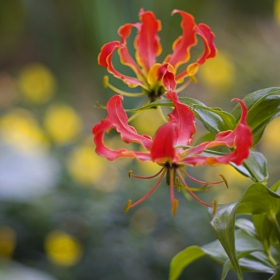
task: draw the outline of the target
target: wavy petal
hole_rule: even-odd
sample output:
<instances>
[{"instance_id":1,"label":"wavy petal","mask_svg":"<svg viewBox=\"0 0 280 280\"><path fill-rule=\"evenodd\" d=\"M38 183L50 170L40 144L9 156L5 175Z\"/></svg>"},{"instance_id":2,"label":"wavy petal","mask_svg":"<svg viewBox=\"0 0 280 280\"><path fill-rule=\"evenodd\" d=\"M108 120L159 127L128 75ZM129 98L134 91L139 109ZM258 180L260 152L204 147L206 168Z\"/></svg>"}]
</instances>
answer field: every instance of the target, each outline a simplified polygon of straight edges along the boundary
<instances>
[{"instance_id":1,"label":"wavy petal","mask_svg":"<svg viewBox=\"0 0 280 280\"><path fill-rule=\"evenodd\" d=\"M109 160L114 160L119 157L133 157L143 161L147 161L151 160L149 153L141 152L136 152L125 149L113 150L106 146L103 140L105 132L113 128L117 131L124 142L129 143L133 142L138 143L148 150L150 150L152 143L151 137L146 135L142 135L138 134L134 128L128 124L128 118L122 106L122 95L115 95L108 101L107 106L108 115L106 119L103 120L99 123L94 126L92 131L94 135L94 141L96 145L96 151L99 155L104 156Z\"/></svg>"},{"instance_id":2,"label":"wavy petal","mask_svg":"<svg viewBox=\"0 0 280 280\"><path fill-rule=\"evenodd\" d=\"M151 149L151 156L152 160L161 163L168 161L176 164L179 160L180 154L180 148L176 148L176 145L188 145L192 142L192 137L196 130L195 125L194 117L194 113L189 109L187 105L181 103L177 97L177 93L173 91L167 93L166 97L172 101L174 105L174 110L169 114L170 120L168 123L159 128L153 140L153 143Z\"/></svg>"},{"instance_id":3,"label":"wavy petal","mask_svg":"<svg viewBox=\"0 0 280 280\"><path fill-rule=\"evenodd\" d=\"M177 131L176 139L175 140L174 145L188 145L192 142L193 138L192 137L195 133L196 132L195 121L195 116L194 114L186 104L181 103L175 91L174 91L166 93L166 97L173 102L174 106L174 110L169 115L170 119L175 122L178 128Z\"/></svg>"},{"instance_id":4,"label":"wavy petal","mask_svg":"<svg viewBox=\"0 0 280 280\"><path fill-rule=\"evenodd\" d=\"M150 151L152 160L157 162L158 163L163 163L168 161L173 163L177 161L178 159L176 155L175 149L174 146L176 131L178 128L175 122L168 122L168 123L160 127L156 133L155 137L154 137L152 146Z\"/></svg>"},{"instance_id":5,"label":"wavy petal","mask_svg":"<svg viewBox=\"0 0 280 280\"><path fill-rule=\"evenodd\" d=\"M190 49L197 43L196 34L196 25L193 16L183 11L177 10L173 10L172 15L179 12L182 17L181 28L182 26L182 35L176 39L172 46L173 52L173 53L166 58L165 61L170 63L176 69L182 64L188 61L190 56Z\"/></svg>"},{"instance_id":6,"label":"wavy petal","mask_svg":"<svg viewBox=\"0 0 280 280\"><path fill-rule=\"evenodd\" d=\"M161 64L157 63L152 66L152 67L149 71L147 78L147 80L151 88L154 88L156 84L164 85L162 86L168 91L175 90L176 86L176 82L174 72L174 68L168 63Z\"/></svg>"},{"instance_id":7,"label":"wavy petal","mask_svg":"<svg viewBox=\"0 0 280 280\"><path fill-rule=\"evenodd\" d=\"M201 23L202 24L198 24L197 29L197 34L199 34L202 38L204 43L205 49L203 55L197 60L197 64L199 65L203 65L207 59L212 58L216 56L217 50L215 45L213 41L215 36L213 32L211 31L210 27L205 24Z\"/></svg>"},{"instance_id":8,"label":"wavy petal","mask_svg":"<svg viewBox=\"0 0 280 280\"><path fill-rule=\"evenodd\" d=\"M250 128L246 123L248 110L243 101L239 99L234 99L241 105L242 109L242 114L239 123L233 131L225 131L218 133L213 141L205 142L188 150L187 154L182 161L187 164L196 166L197 165L201 165L210 164L208 165L226 164L230 162L240 165L249 156L250 152L250 147L253 143L252 134ZM211 148L217 146L226 146L233 149L233 151L226 155L220 156L205 156L202 154L206 149Z\"/></svg>"},{"instance_id":9,"label":"wavy petal","mask_svg":"<svg viewBox=\"0 0 280 280\"><path fill-rule=\"evenodd\" d=\"M139 15L140 19L142 23L138 25L139 32L135 39L134 45L136 50L136 58L139 65L143 67L144 72L147 74L152 66L156 63L156 57L161 54L162 49L159 38L157 34L161 29L161 22L155 18L155 15L150 11L145 11L141 8Z\"/></svg>"},{"instance_id":10,"label":"wavy petal","mask_svg":"<svg viewBox=\"0 0 280 280\"><path fill-rule=\"evenodd\" d=\"M127 76L121 73L115 69L113 65L112 60L113 53L117 50L118 50L122 53L122 57L121 57L123 64L129 65L128 64L129 59L128 57L129 55L127 50L125 46L118 41L113 41L103 45L103 46L100 53L98 57L98 64L104 67L108 69L107 70L117 78L122 80L131 87L141 86L145 86L144 85L143 81L133 77Z\"/></svg>"},{"instance_id":11,"label":"wavy petal","mask_svg":"<svg viewBox=\"0 0 280 280\"><path fill-rule=\"evenodd\" d=\"M128 50L127 45L127 39L130 35L131 33L131 29L134 27L138 28L139 23L138 25L137 23L135 24L126 24L120 27L118 31L118 33L121 39L122 47L118 49L120 57L122 64L123 64L130 67L135 73L139 79L143 80L143 74L137 63L135 61L131 56Z\"/></svg>"}]
</instances>

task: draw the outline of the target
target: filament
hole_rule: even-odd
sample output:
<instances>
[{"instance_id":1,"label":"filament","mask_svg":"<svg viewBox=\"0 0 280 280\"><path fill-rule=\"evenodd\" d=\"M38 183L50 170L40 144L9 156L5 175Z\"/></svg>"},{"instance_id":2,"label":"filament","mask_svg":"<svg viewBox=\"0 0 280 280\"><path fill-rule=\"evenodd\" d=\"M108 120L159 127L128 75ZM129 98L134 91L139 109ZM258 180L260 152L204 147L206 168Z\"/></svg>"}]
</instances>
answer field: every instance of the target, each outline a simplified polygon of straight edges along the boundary
<instances>
[{"instance_id":1,"label":"filament","mask_svg":"<svg viewBox=\"0 0 280 280\"><path fill-rule=\"evenodd\" d=\"M157 109L160 116L165 123L168 123L168 121L164 115L162 110L160 106L157 106Z\"/></svg>"},{"instance_id":2,"label":"filament","mask_svg":"<svg viewBox=\"0 0 280 280\"><path fill-rule=\"evenodd\" d=\"M115 87L109 83L109 78L108 76L104 76L103 80L103 84L105 88L109 88L117 93L121 94L125 96L132 97L138 97L145 96L146 94L142 92L140 93L132 93L126 92Z\"/></svg>"},{"instance_id":3,"label":"filament","mask_svg":"<svg viewBox=\"0 0 280 280\"><path fill-rule=\"evenodd\" d=\"M130 178L131 177L132 177L140 179L151 179L156 177L163 171L164 167L162 167L159 172L158 172L155 174L151 176L142 176L136 175L132 173L134 171L130 170L128 174Z\"/></svg>"},{"instance_id":4,"label":"filament","mask_svg":"<svg viewBox=\"0 0 280 280\"><path fill-rule=\"evenodd\" d=\"M200 199L194 194L192 190L189 189L180 171L180 170L177 169L177 173L184 186L185 186L190 195L197 201L201 204L207 207L213 207L213 205L206 203Z\"/></svg>"},{"instance_id":5,"label":"filament","mask_svg":"<svg viewBox=\"0 0 280 280\"><path fill-rule=\"evenodd\" d=\"M224 182L227 186L228 188L228 184L226 182L227 182L224 176L223 175L219 175L224 179L222 181L212 182L207 182L199 180L193 177L189 174L182 168L181 171L188 177L195 182L199 183L200 184L207 184L205 185L212 184L210 185L220 184Z\"/></svg>"},{"instance_id":6,"label":"filament","mask_svg":"<svg viewBox=\"0 0 280 280\"><path fill-rule=\"evenodd\" d=\"M158 186L162 180L166 173L166 169L165 168L157 182L156 183L148 193L140 199L129 206L129 208L133 207L139 204L149 197L155 190Z\"/></svg>"}]
</instances>

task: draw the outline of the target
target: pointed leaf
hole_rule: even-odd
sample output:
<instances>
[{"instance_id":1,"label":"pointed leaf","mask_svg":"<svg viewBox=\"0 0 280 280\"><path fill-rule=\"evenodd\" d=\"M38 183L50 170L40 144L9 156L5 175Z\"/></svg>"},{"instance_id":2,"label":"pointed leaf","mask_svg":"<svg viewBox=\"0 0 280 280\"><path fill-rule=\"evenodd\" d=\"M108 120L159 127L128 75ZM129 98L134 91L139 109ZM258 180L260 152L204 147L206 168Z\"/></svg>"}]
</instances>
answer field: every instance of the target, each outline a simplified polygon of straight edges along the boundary
<instances>
[{"instance_id":1,"label":"pointed leaf","mask_svg":"<svg viewBox=\"0 0 280 280\"><path fill-rule=\"evenodd\" d=\"M274 275L270 278L268 279L271 280L279 280L280 278L280 264L278 265L277 266L276 271Z\"/></svg>"},{"instance_id":2,"label":"pointed leaf","mask_svg":"<svg viewBox=\"0 0 280 280\"><path fill-rule=\"evenodd\" d=\"M237 165L233 163L230 163L237 171L256 182L260 182L266 184L268 178L267 167L267 162L265 157L261 153L252 151L251 150L249 158L244 161L242 165Z\"/></svg>"},{"instance_id":3,"label":"pointed leaf","mask_svg":"<svg viewBox=\"0 0 280 280\"><path fill-rule=\"evenodd\" d=\"M205 256L205 254L201 248L197 246L191 246L182 251L175 256L172 260L170 265L170 269L169 280L174 280L178 279L178 278L185 267L194 261L204 256Z\"/></svg>"},{"instance_id":4,"label":"pointed leaf","mask_svg":"<svg viewBox=\"0 0 280 280\"><path fill-rule=\"evenodd\" d=\"M235 238L234 233L235 225L234 227L235 219L235 212L238 205L237 203L232 203L226 205L218 206L217 211L212 220L211 219L211 224L214 230L216 235L221 243L226 252L237 275L239 279L243 279L241 269L239 265L237 256L235 248Z\"/></svg>"}]
</instances>

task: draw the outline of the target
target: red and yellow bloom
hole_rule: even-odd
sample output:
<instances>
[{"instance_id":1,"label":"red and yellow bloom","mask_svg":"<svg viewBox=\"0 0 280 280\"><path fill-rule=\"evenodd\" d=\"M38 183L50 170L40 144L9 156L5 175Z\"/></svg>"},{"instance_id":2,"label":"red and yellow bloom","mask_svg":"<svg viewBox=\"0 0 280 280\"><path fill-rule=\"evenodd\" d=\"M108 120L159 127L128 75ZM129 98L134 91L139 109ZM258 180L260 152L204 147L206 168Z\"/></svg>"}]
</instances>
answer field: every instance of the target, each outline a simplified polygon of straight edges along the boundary
<instances>
[{"instance_id":1,"label":"red and yellow bloom","mask_svg":"<svg viewBox=\"0 0 280 280\"><path fill-rule=\"evenodd\" d=\"M232 162L239 166L249 155L250 151L249 149L252 144L252 135L249 127L246 122L247 114L247 109L242 100L234 99L241 105L242 113L240 120L235 129L218 133L213 141L204 142L196 146L190 146L196 131L194 114L187 105L181 103L177 96L176 92L171 91L166 94L167 98L173 102L174 106L173 112L169 114L169 122L160 127L153 138L147 135L140 135L133 127L128 124L128 118L123 108L121 95L115 95L108 101L107 105L108 117L93 127L94 141L96 145L96 151L99 155L103 156L112 161L120 157L126 157L135 158L141 161L150 161L155 162L162 166L161 170L153 176L147 177L142 177L134 175L130 171L129 175L137 178L150 179L161 175L159 179L153 187L144 197L132 204L130 200L127 206L126 211L131 207L136 206L149 196L157 187L165 175L169 175L170 194L172 207L172 214L175 214L178 202L174 197L174 187L184 188L198 201L204 205L211 206L198 198L194 193L195 189L188 187L183 175L185 175L194 181L203 184L208 184L192 177L184 170L184 166L208 165L213 166L220 164L227 164ZM124 142L129 143L133 142L140 144L147 152L133 151L126 149L113 150L106 146L103 139L105 132L114 128L117 131ZM230 148L227 154L214 155L209 149L220 146L224 146ZM211 184L217 184L222 182L207 182Z\"/></svg>"},{"instance_id":2,"label":"red and yellow bloom","mask_svg":"<svg viewBox=\"0 0 280 280\"><path fill-rule=\"evenodd\" d=\"M173 10L172 14L179 13L182 17L181 28L182 26L182 35L175 40L172 47L173 52L165 58L162 63L157 63L156 58L161 54L162 48L160 43L160 39L157 34L161 29L161 23L151 11L145 11L141 9L139 14L140 22L133 24L125 24L119 28L118 33L120 37L120 41L113 41L106 44L102 47L98 59L98 63L103 66L112 74L117 78L120 79L130 87L135 87L140 86L143 91L143 95L148 95L149 99L153 101L158 98L167 91L175 90L177 84L183 83L186 77L193 78L199 67L204 64L207 59L212 58L216 56L216 48L213 41L214 35L206 24L196 24L192 15L180 10ZM197 34L201 37L204 43L204 53L194 62L185 67L183 71L178 71L178 67L188 62L190 58L190 49L197 44ZM136 77L127 76L118 71L114 66L112 60L113 55L116 50L118 51L121 63L131 68L134 72ZM130 36L132 28L136 28L138 33L134 40L135 54L135 60L131 55L127 46L127 38ZM117 89L111 86L116 92L121 93ZM107 79L105 84L109 85Z\"/></svg>"}]
</instances>

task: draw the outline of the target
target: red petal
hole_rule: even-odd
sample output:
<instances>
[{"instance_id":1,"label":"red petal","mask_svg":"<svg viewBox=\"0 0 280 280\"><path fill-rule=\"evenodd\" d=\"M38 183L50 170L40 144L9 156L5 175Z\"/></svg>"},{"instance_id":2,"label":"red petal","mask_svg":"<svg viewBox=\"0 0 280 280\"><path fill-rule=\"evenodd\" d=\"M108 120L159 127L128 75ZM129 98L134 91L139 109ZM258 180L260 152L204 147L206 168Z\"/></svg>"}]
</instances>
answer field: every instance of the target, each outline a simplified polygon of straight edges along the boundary
<instances>
[{"instance_id":1,"label":"red petal","mask_svg":"<svg viewBox=\"0 0 280 280\"><path fill-rule=\"evenodd\" d=\"M134 142L141 144L145 149L149 150L152 144L151 137L144 135L139 135L136 131L132 126L128 125L128 118L122 106L122 95L115 95L108 101L107 106L108 115L106 119L103 120L99 123L94 126L92 131L94 135L94 141L96 145L96 151L99 155L104 156L109 160L114 160L119 157L133 157L143 161L147 161L151 160L149 153L141 152L136 152L124 149L114 150L107 147L104 143L103 139L105 132L113 128L119 133L123 141L127 143Z\"/></svg>"},{"instance_id":2,"label":"red petal","mask_svg":"<svg viewBox=\"0 0 280 280\"><path fill-rule=\"evenodd\" d=\"M173 10L172 15L175 13L179 13L182 17L181 28L182 26L182 35L178 38L176 40L173 44L173 53L169 56L166 58L166 62L169 62L176 69L182 64L188 61L190 56L190 48L197 44L196 33L196 25L193 16L183 11L177 10Z\"/></svg>"},{"instance_id":3,"label":"red petal","mask_svg":"<svg viewBox=\"0 0 280 280\"><path fill-rule=\"evenodd\" d=\"M152 12L148 11L146 12L141 8L139 15L142 23L138 25L139 32L135 39L136 57L138 64L141 65L146 73L147 74L150 68L154 65L156 61L156 57L160 54L162 49L161 47L160 40L157 34L161 29L161 21L157 20Z\"/></svg>"},{"instance_id":4,"label":"red petal","mask_svg":"<svg viewBox=\"0 0 280 280\"><path fill-rule=\"evenodd\" d=\"M239 123L233 131L224 131L217 134L215 140L203 143L188 150L188 152L186 156L183 160L184 163L191 165L202 165L207 164L212 165L216 165L221 163L226 164L230 162L240 165L249 156L250 152L250 147L253 143L252 134L249 127L246 122L247 116L247 108L242 100L233 99L239 102L242 108L242 114ZM227 155L214 157L215 156L205 156L201 155L206 149L218 146L226 146L235 149Z\"/></svg>"},{"instance_id":5,"label":"red petal","mask_svg":"<svg viewBox=\"0 0 280 280\"><path fill-rule=\"evenodd\" d=\"M122 45L120 42L116 41L112 41L104 45L101 49L101 51L98 57L98 64L106 68L107 68L108 72L109 72L115 76L116 78L121 79L127 84L132 87L140 86L144 86L144 83L138 79L133 77L127 76L117 71L114 67L112 62L112 58L113 54L116 50L120 50L121 56L121 60L123 64L128 65L133 69L135 69L135 63L133 63L133 60L129 58L130 56L127 50L126 46Z\"/></svg>"},{"instance_id":6,"label":"red petal","mask_svg":"<svg viewBox=\"0 0 280 280\"><path fill-rule=\"evenodd\" d=\"M178 98L177 93L173 91L174 92L167 92L166 97L172 101L175 107L172 113L169 114L169 118L170 117L172 121L176 122L178 129L178 133L176 137L174 145L188 145L193 141L192 137L195 133L196 132L195 121L195 116L188 106L180 102Z\"/></svg>"},{"instance_id":7,"label":"red petal","mask_svg":"<svg viewBox=\"0 0 280 280\"><path fill-rule=\"evenodd\" d=\"M132 27L136 27L137 28L139 24L125 24L119 28L118 33L121 39L122 45L121 49L120 47L119 49L119 53L121 60L122 64L129 66L135 73L139 79L140 78L143 77L143 74L141 70L137 64L131 56L127 48L127 38L130 36Z\"/></svg>"},{"instance_id":8,"label":"red petal","mask_svg":"<svg viewBox=\"0 0 280 280\"><path fill-rule=\"evenodd\" d=\"M212 33L210 27L205 24L199 24L197 27L197 34L199 34L202 38L204 42L205 50L203 54L197 61L197 62L199 65L203 65L205 63L206 59L215 57L217 52L216 47L213 41L215 36L213 32Z\"/></svg>"},{"instance_id":9,"label":"red petal","mask_svg":"<svg viewBox=\"0 0 280 280\"><path fill-rule=\"evenodd\" d=\"M194 114L188 107L187 105L181 103L178 98L176 92L168 92L166 97L172 101L175 107L172 113L169 114L171 121L159 128L154 138L153 143L151 149L151 157L153 161L161 162L170 161L174 163L178 162L180 154L178 152L179 149L174 146L179 145L189 145L192 140L192 136L196 131L194 119L195 119Z\"/></svg>"},{"instance_id":10,"label":"red petal","mask_svg":"<svg viewBox=\"0 0 280 280\"><path fill-rule=\"evenodd\" d=\"M159 163L163 163L167 161L174 162L178 161L177 160L174 145L174 143L176 131L178 129L175 122L169 122L159 128L153 140L153 143L151 149L151 159Z\"/></svg>"},{"instance_id":11,"label":"red petal","mask_svg":"<svg viewBox=\"0 0 280 280\"><path fill-rule=\"evenodd\" d=\"M158 80L162 79L162 83L164 87L167 91L174 91L176 87L175 75L173 74L174 68L172 71L170 64L166 63L162 65L161 65L158 70L158 77L157 75Z\"/></svg>"}]
</instances>

